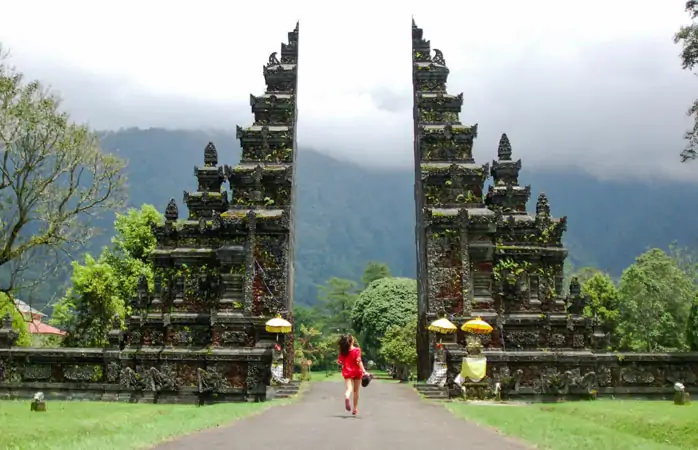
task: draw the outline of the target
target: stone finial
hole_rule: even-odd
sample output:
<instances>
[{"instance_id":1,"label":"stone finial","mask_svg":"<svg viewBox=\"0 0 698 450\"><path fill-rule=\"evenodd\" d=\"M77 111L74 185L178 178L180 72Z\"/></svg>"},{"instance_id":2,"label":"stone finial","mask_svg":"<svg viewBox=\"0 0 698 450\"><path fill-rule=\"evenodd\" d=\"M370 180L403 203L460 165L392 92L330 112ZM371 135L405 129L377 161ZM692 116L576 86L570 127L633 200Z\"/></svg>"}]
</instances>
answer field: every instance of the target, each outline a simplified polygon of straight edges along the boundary
<instances>
[{"instance_id":1,"label":"stone finial","mask_svg":"<svg viewBox=\"0 0 698 450\"><path fill-rule=\"evenodd\" d=\"M545 193L540 193L536 205L536 216L550 216L550 206L547 197Z\"/></svg>"},{"instance_id":2,"label":"stone finial","mask_svg":"<svg viewBox=\"0 0 698 450\"><path fill-rule=\"evenodd\" d=\"M16 342L19 336L19 333L13 329L12 322L12 316L9 311L4 315L1 323L2 325L0 328L0 348L9 348L13 346Z\"/></svg>"},{"instance_id":3,"label":"stone finial","mask_svg":"<svg viewBox=\"0 0 698 450\"><path fill-rule=\"evenodd\" d=\"M146 276L145 275L141 275L138 280L137 287L138 294L139 296L143 296L147 295L148 291L148 281Z\"/></svg>"},{"instance_id":4,"label":"stone finial","mask_svg":"<svg viewBox=\"0 0 698 450\"><path fill-rule=\"evenodd\" d=\"M269 57L267 66L268 65L269 66L279 65L281 63L280 62L277 57L277 52L272 52Z\"/></svg>"},{"instance_id":5,"label":"stone finial","mask_svg":"<svg viewBox=\"0 0 698 450\"><path fill-rule=\"evenodd\" d=\"M435 54L432 60L434 63L446 66L446 64L444 56L442 51L438 49L434 49Z\"/></svg>"},{"instance_id":6,"label":"stone finial","mask_svg":"<svg viewBox=\"0 0 698 450\"><path fill-rule=\"evenodd\" d=\"M573 277L570 282L569 288L569 292L571 296L579 296L581 293L581 286L579 282L577 277Z\"/></svg>"},{"instance_id":7,"label":"stone finial","mask_svg":"<svg viewBox=\"0 0 698 450\"><path fill-rule=\"evenodd\" d=\"M167 221L176 221L178 218L178 207L173 197L169 201L165 211L165 217Z\"/></svg>"},{"instance_id":8,"label":"stone finial","mask_svg":"<svg viewBox=\"0 0 698 450\"><path fill-rule=\"evenodd\" d=\"M218 164L218 155L217 150L215 146L212 142L209 142L204 150L204 163L206 167L215 166Z\"/></svg>"},{"instance_id":9,"label":"stone finial","mask_svg":"<svg viewBox=\"0 0 698 450\"><path fill-rule=\"evenodd\" d=\"M503 133L500 139L498 147L498 159L501 161L511 161L512 152L512 148L508 137L506 133Z\"/></svg>"},{"instance_id":10,"label":"stone finial","mask_svg":"<svg viewBox=\"0 0 698 450\"><path fill-rule=\"evenodd\" d=\"M121 318L119 314L117 312L112 318L112 320L111 325L113 330L120 330L122 325L121 322Z\"/></svg>"}]
</instances>

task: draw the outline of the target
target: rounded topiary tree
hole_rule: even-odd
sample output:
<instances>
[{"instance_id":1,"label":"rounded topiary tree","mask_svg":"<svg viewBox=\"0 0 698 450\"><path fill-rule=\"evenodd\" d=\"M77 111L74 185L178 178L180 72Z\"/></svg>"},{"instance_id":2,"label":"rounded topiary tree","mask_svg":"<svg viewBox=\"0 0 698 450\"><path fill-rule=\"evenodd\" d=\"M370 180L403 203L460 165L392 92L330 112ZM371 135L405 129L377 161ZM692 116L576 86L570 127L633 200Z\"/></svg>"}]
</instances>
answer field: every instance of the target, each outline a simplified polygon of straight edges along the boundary
<instances>
[{"instance_id":1,"label":"rounded topiary tree","mask_svg":"<svg viewBox=\"0 0 698 450\"><path fill-rule=\"evenodd\" d=\"M370 283L368 287L360 294L353 307L351 317L352 327L359 335L364 354L371 359L379 358L380 340L391 326L405 326L417 317L417 284L414 279L389 277L376 280Z\"/></svg>"}]
</instances>

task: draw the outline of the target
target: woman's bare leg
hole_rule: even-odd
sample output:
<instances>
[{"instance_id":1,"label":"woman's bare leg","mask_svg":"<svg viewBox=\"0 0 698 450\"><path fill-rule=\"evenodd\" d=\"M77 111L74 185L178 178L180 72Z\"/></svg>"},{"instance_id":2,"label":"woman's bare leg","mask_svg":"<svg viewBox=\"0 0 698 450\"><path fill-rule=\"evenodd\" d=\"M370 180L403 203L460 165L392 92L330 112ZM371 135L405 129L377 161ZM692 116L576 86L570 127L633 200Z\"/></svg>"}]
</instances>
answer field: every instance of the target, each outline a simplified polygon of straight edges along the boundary
<instances>
[{"instance_id":1,"label":"woman's bare leg","mask_svg":"<svg viewBox=\"0 0 698 450\"><path fill-rule=\"evenodd\" d=\"M353 385L353 412L354 414L358 414L359 395L360 389L361 379L354 379L356 380L351 380Z\"/></svg>"},{"instance_id":2,"label":"woman's bare leg","mask_svg":"<svg viewBox=\"0 0 698 450\"><path fill-rule=\"evenodd\" d=\"M345 379L345 406L347 411L351 410L350 403L350 399L352 395L354 384L352 379Z\"/></svg>"}]
</instances>

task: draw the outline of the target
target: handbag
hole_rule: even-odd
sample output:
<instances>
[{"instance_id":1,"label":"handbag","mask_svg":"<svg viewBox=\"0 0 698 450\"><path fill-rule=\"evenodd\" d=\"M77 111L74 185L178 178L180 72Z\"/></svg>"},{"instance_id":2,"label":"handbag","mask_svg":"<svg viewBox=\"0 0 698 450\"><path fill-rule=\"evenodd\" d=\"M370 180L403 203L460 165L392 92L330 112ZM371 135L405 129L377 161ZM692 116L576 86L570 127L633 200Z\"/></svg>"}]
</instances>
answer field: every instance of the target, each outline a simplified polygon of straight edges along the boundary
<instances>
[{"instance_id":1,"label":"handbag","mask_svg":"<svg viewBox=\"0 0 698 450\"><path fill-rule=\"evenodd\" d=\"M361 382L362 387L367 387L373 378L373 375L368 373L364 373L362 377Z\"/></svg>"}]
</instances>

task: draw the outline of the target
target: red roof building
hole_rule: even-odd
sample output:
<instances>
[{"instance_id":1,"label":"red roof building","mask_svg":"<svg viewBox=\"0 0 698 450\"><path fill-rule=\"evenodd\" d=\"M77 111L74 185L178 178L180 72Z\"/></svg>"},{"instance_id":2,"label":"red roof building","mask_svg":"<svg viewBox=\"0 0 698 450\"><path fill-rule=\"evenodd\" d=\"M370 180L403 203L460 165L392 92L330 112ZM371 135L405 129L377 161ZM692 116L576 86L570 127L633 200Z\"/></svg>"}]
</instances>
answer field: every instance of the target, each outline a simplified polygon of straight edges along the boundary
<instances>
[{"instance_id":1,"label":"red roof building","mask_svg":"<svg viewBox=\"0 0 698 450\"><path fill-rule=\"evenodd\" d=\"M25 302L18 299L13 299L17 310L21 312L24 318L27 323L30 334L35 335L50 335L65 336L66 332L42 322L42 319L47 315L33 308Z\"/></svg>"}]
</instances>

